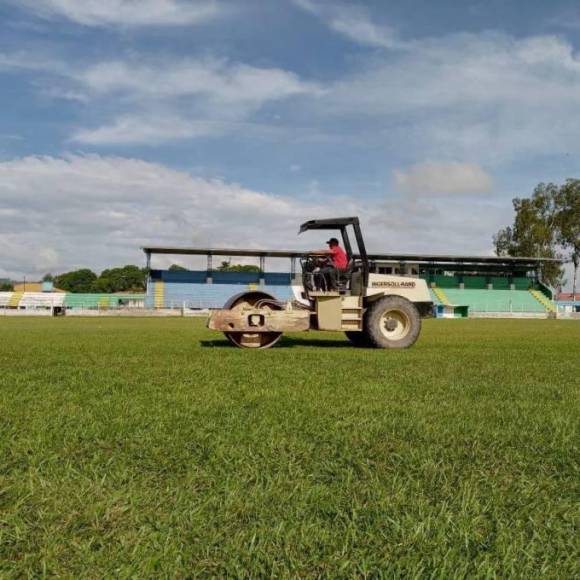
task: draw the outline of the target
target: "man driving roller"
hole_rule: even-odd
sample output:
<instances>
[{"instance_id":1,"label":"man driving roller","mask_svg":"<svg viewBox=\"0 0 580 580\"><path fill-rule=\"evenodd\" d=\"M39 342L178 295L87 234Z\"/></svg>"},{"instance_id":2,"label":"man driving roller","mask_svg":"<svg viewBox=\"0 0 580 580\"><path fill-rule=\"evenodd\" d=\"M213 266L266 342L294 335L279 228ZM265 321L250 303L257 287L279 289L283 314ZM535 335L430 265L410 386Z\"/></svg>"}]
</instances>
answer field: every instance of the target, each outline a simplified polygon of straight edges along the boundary
<instances>
[{"instance_id":1,"label":"man driving roller","mask_svg":"<svg viewBox=\"0 0 580 580\"><path fill-rule=\"evenodd\" d=\"M318 272L320 276L320 281L319 285L322 289L333 290L337 289L337 275L338 271L345 271L348 266L348 257L346 253L340 246L337 238L330 238L327 242L329 249L320 250L315 253L320 254L328 257L331 262L321 266Z\"/></svg>"}]
</instances>

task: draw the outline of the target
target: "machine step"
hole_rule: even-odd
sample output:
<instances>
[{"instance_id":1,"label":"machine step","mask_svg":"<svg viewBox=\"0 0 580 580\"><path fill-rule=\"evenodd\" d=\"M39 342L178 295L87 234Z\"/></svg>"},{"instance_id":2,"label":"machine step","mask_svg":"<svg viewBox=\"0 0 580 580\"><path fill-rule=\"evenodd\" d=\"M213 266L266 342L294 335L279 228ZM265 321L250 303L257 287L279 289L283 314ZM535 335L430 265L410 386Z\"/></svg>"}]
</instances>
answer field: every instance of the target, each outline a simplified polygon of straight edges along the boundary
<instances>
[{"instance_id":1,"label":"machine step","mask_svg":"<svg viewBox=\"0 0 580 580\"><path fill-rule=\"evenodd\" d=\"M354 330L362 330L363 321L362 320L363 312L361 296L348 296L342 298L341 305L341 329L345 331Z\"/></svg>"},{"instance_id":2,"label":"machine step","mask_svg":"<svg viewBox=\"0 0 580 580\"><path fill-rule=\"evenodd\" d=\"M362 320L362 317L360 313L352 312L347 312L343 311L342 314L341 319L343 322L347 320L349 321L356 320Z\"/></svg>"}]
</instances>

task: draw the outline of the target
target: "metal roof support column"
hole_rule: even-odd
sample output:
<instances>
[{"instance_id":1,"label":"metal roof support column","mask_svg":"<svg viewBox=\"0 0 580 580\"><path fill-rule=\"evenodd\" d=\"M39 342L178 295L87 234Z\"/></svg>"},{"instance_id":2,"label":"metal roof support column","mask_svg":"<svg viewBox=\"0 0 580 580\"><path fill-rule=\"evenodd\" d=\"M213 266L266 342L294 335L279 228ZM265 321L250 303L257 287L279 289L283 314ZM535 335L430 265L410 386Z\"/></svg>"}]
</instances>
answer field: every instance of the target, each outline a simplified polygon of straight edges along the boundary
<instances>
[{"instance_id":1,"label":"metal roof support column","mask_svg":"<svg viewBox=\"0 0 580 580\"><path fill-rule=\"evenodd\" d=\"M265 286L265 256L260 256L259 259L259 263L260 263L259 267L260 271L259 278L259 282L260 286Z\"/></svg>"},{"instance_id":2,"label":"metal roof support column","mask_svg":"<svg viewBox=\"0 0 580 580\"><path fill-rule=\"evenodd\" d=\"M207 263L206 280L206 284L212 284L213 282L212 269L212 256L211 254L207 254Z\"/></svg>"}]
</instances>

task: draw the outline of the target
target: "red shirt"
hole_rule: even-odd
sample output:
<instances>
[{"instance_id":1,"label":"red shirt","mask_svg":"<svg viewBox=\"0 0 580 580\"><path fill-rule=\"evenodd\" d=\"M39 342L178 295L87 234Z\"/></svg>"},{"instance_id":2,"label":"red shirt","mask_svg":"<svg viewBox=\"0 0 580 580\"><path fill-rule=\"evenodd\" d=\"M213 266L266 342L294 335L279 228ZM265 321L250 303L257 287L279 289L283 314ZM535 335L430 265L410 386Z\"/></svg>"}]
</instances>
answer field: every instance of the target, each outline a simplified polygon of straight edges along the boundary
<instances>
[{"instance_id":1,"label":"red shirt","mask_svg":"<svg viewBox=\"0 0 580 580\"><path fill-rule=\"evenodd\" d=\"M346 252L339 246L335 246L330 248L332 262L335 267L340 270L346 270L348 266L348 258Z\"/></svg>"}]
</instances>

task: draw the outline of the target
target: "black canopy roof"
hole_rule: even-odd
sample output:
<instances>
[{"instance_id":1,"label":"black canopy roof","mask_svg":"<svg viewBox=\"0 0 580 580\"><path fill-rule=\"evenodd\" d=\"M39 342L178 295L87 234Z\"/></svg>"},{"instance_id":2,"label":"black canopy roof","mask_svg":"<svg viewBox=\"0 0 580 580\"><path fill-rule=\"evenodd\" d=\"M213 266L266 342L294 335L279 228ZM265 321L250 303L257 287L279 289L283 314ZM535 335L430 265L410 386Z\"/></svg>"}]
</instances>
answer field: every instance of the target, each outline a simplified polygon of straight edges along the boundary
<instances>
[{"instance_id":1,"label":"black canopy roof","mask_svg":"<svg viewBox=\"0 0 580 580\"><path fill-rule=\"evenodd\" d=\"M369 253L369 260L376 261L413 263L426 264L485 264L535 266L542 262L560 262L556 259L533 257L510 257L428 254L382 253ZM256 249L228 248L194 247L172 247L146 246L142 248L145 253L151 255L155 254L178 255L233 256L256 257L289 258L303 256L308 251L302 250L278 250Z\"/></svg>"},{"instance_id":2,"label":"black canopy roof","mask_svg":"<svg viewBox=\"0 0 580 580\"><path fill-rule=\"evenodd\" d=\"M343 217L337 218L315 220L310 220L303 223L300 227L299 233L302 233L308 230L318 230L337 229L341 229L349 225L359 225L359 221L358 217Z\"/></svg>"}]
</instances>

